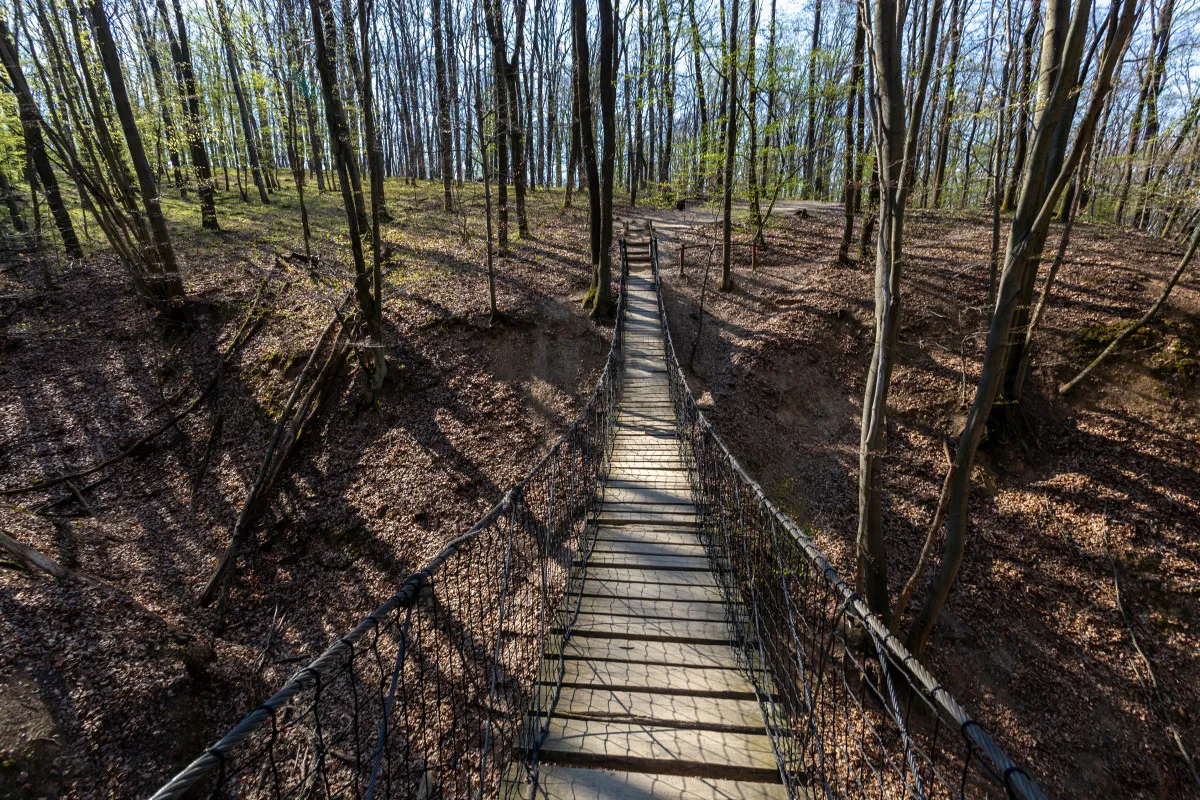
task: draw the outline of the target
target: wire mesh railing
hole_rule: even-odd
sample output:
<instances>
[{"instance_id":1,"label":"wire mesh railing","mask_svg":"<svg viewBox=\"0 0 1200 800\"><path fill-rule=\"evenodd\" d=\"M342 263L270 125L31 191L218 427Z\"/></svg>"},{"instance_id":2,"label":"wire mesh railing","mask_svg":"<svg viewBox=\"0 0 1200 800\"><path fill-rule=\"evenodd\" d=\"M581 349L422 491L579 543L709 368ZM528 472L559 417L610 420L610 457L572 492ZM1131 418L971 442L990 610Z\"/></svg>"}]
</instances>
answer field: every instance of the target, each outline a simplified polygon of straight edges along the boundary
<instances>
[{"instance_id":1,"label":"wire mesh railing","mask_svg":"<svg viewBox=\"0 0 1200 800\"><path fill-rule=\"evenodd\" d=\"M554 700L555 686L541 676L561 674L562 664L546 663L547 653L560 653L578 605L578 575L572 575L572 563L586 559L596 527L589 519L613 440L612 427L622 369L625 285L623 269L612 346L598 384L581 416L520 483L466 533L448 544L396 593L156 792L158 800L183 797L358 798L466 798L498 795L515 757L528 760Z\"/></svg>"},{"instance_id":2,"label":"wire mesh railing","mask_svg":"<svg viewBox=\"0 0 1200 800\"><path fill-rule=\"evenodd\" d=\"M738 658L755 686L785 782L792 797L858 797L879 798L992 797L1043 798L1043 794L1026 772L1016 766L838 575L805 532L777 508L735 460L697 406L675 356L662 298L656 239L651 250L671 392L683 454L692 485L693 498L701 512L700 535L722 593Z\"/></svg>"},{"instance_id":3,"label":"wire mesh railing","mask_svg":"<svg viewBox=\"0 0 1200 800\"><path fill-rule=\"evenodd\" d=\"M393 596L159 790L155 798L202 797L480 798L525 785L537 771L537 755L562 681L564 642L570 635L586 567L595 531L590 516L610 451L623 359L626 255L623 241L621 286L612 348L594 394L579 419L530 473L469 531L449 544ZM697 407L674 353L662 299L657 240L651 240L651 257L673 405L694 499L701 512L700 535L723 595L734 648L755 687L790 797L1044 797L1029 775L1014 764L841 580L809 537L773 504L737 463Z\"/></svg>"}]
</instances>

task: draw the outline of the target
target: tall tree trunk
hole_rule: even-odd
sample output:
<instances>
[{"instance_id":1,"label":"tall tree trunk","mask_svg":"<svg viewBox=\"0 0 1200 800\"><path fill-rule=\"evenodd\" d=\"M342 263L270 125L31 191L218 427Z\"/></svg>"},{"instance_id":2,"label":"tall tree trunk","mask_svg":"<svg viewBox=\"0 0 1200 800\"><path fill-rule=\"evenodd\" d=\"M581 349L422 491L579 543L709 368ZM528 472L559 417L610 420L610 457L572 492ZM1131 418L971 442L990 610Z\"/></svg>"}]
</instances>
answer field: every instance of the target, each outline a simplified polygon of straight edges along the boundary
<instances>
[{"instance_id":1,"label":"tall tree trunk","mask_svg":"<svg viewBox=\"0 0 1200 800\"><path fill-rule=\"evenodd\" d=\"M146 53L153 83L158 99L159 110L167 143L168 156L172 167L175 186L180 192L183 199L187 200L187 188L183 178L181 157L176 146L178 138L166 91L166 86L157 47L141 0L135 0L132 4L134 11L134 20L142 46Z\"/></svg>"},{"instance_id":2,"label":"tall tree trunk","mask_svg":"<svg viewBox=\"0 0 1200 800\"><path fill-rule=\"evenodd\" d=\"M939 572L908 637L910 650L920 656L962 564L966 541L969 492L976 452L988 425L988 420L1004 377L1004 368L1013 331L1012 322L1026 277L1025 272L1040 254L1031 252L1029 245L1047 230L1056 204L1091 140L1105 97L1111 88L1112 74L1127 45L1135 18L1136 0L1114 0L1110 18L1114 23L1091 97L1070 152L1048 190L1045 170L1068 97L1074 90L1091 6L1090 0L1079 0L1061 51L1058 75L1072 78L1057 81L1039 115L1022 177L1018 205L1010 230L1005 260L975 396L947 477L946 537ZM1059 15L1056 5L1068 0L1048 0L1048 20Z\"/></svg>"},{"instance_id":3,"label":"tall tree trunk","mask_svg":"<svg viewBox=\"0 0 1200 800\"><path fill-rule=\"evenodd\" d=\"M595 306L595 295L601 290L594 277L599 273L601 256L601 198L600 181L591 96L590 73L590 56L587 32L587 9L586 0L571 0L572 29L575 83L574 97L577 113L583 164L588 184L591 270L592 279L585 305Z\"/></svg>"},{"instance_id":4,"label":"tall tree trunk","mask_svg":"<svg viewBox=\"0 0 1200 800\"><path fill-rule=\"evenodd\" d=\"M20 64L20 58L5 20L0 17L0 57L9 76L12 88L16 96L27 156L39 180L63 242L64 249L68 256L75 259L83 259L83 252L76 235L69 212L62 198L57 179L42 137L41 118L37 103L31 92Z\"/></svg>"},{"instance_id":5,"label":"tall tree trunk","mask_svg":"<svg viewBox=\"0 0 1200 800\"><path fill-rule=\"evenodd\" d=\"M599 24L599 94L603 132L600 172L600 243L599 264L594 279L596 289L592 315L596 319L608 318L612 315L613 301L611 286L611 251L613 236L613 209L616 138L618 134L615 116L616 92L614 33L614 14L611 0L599 0L598 8Z\"/></svg>"},{"instance_id":6,"label":"tall tree trunk","mask_svg":"<svg viewBox=\"0 0 1200 800\"><path fill-rule=\"evenodd\" d=\"M352 136L338 84L333 49L336 45L336 27L328 0L309 0L316 66L320 80L333 159L340 183L355 274L354 286L357 303L372 340L366 355L370 359L376 384L381 380L380 372L385 370L381 322L382 316L377 269L368 269L365 258L363 242L367 224L359 164L352 142Z\"/></svg>"},{"instance_id":7,"label":"tall tree trunk","mask_svg":"<svg viewBox=\"0 0 1200 800\"><path fill-rule=\"evenodd\" d=\"M447 82L446 56L443 41L443 34L441 0L431 0L431 18L433 39L437 94L439 139L439 150L444 196L444 209L447 213L453 210L452 182L453 176L450 100Z\"/></svg>"},{"instance_id":8,"label":"tall tree trunk","mask_svg":"<svg viewBox=\"0 0 1200 800\"><path fill-rule=\"evenodd\" d=\"M856 584L866 594L869 606L887 622L890 617L886 547L882 524L882 477L880 473L885 449L887 400L900 325L900 298L904 213L911 186L915 157L942 14L942 0L933 0L928 12L928 29L915 81L910 112L907 122L901 55L903 14L898 13L897 0L875 0L872 24L872 59L877 91L872 105L880 189L879 219L876 245L874 343L864 394L860 439Z\"/></svg>"},{"instance_id":9,"label":"tall tree trunk","mask_svg":"<svg viewBox=\"0 0 1200 800\"><path fill-rule=\"evenodd\" d=\"M732 199L734 171L737 141L737 65L739 54L739 0L732 0L730 16L727 51L725 57L726 83L727 87L724 108L726 122L724 167L722 184L723 196L722 259L722 275L719 287L720 291L730 291L733 287L731 265Z\"/></svg>"},{"instance_id":10,"label":"tall tree trunk","mask_svg":"<svg viewBox=\"0 0 1200 800\"><path fill-rule=\"evenodd\" d=\"M381 390L387 374L387 369L382 328L382 308L383 292L382 277L383 245L380 226L385 214L384 173L382 153L375 120L373 75L372 70L372 49L369 34L372 22L372 0L358 0L358 13L362 74L361 97L365 141L370 178L371 206L370 235L372 254L370 274L371 303L362 307L371 339L373 375L372 388L376 394Z\"/></svg>"},{"instance_id":11,"label":"tall tree trunk","mask_svg":"<svg viewBox=\"0 0 1200 800\"><path fill-rule=\"evenodd\" d=\"M224 0L215 0L219 25L221 29L223 49L225 53L230 80L238 107L250 167L255 185L258 190L260 200L264 205L270 202L265 186L259 154L256 131L251 116L240 73L240 68L233 47L233 37L228 18L228 11Z\"/></svg>"},{"instance_id":12,"label":"tall tree trunk","mask_svg":"<svg viewBox=\"0 0 1200 800\"><path fill-rule=\"evenodd\" d=\"M952 20L950 52L946 80L946 92L938 135L933 182L933 193L932 204L934 208L940 208L947 166L951 128L956 97L956 81L963 29L968 4L962 0L954 0L951 13Z\"/></svg>"},{"instance_id":13,"label":"tall tree trunk","mask_svg":"<svg viewBox=\"0 0 1200 800\"><path fill-rule=\"evenodd\" d=\"M504 15L500 0L484 0L485 22L492 47L494 78L493 82L496 110L496 134L498 170L496 175L497 189L498 246L500 257L508 256L508 199L510 118L508 84L506 77L507 67L507 51L503 27Z\"/></svg>"},{"instance_id":14,"label":"tall tree trunk","mask_svg":"<svg viewBox=\"0 0 1200 800\"><path fill-rule=\"evenodd\" d=\"M148 273L140 277L149 301L168 319L176 322L187 322L189 317L183 284L161 206L154 174L145 151L130 102L118 53L101 0L91 0L91 20L102 65L110 86L112 102L121 126L138 183L154 249L144 253L144 264Z\"/></svg>"},{"instance_id":15,"label":"tall tree trunk","mask_svg":"<svg viewBox=\"0 0 1200 800\"><path fill-rule=\"evenodd\" d=\"M750 194L750 223L754 231L754 241L759 244L764 244L763 231L765 222L760 203L760 186L757 173L758 151L758 130L757 117L758 89L756 55L756 44L758 17L757 0L750 0L749 10L747 68L748 98L747 96L748 150L746 162L748 187Z\"/></svg>"},{"instance_id":16,"label":"tall tree trunk","mask_svg":"<svg viewBox=\"0 0 1200 800\"><path fill-rule=\"evenodd\" d=\"M821 27L822 0L815 0L813 24L808 62L807 115L807 125L805 139L804 172L805 194L809 197L821 197L824 188L819 183L819 178L814 173L816 149L816 123L818 104L816 81L817 57L820 43Z\"/></svg>"},{"instance_id":17,"label":"tall tree trunk","mask_svg":"<svg viewBox=\"0 0 1200 800\"><path fill-rule=\"evenodd\" d=\"M849 253L852 241L856 205L855 201L858 194L855 178L855 157L856 153L854 120L855 116L855 107L861 87L865 53L865 31L860 10L856 10L856 29L847 99L846 115L844 125L845 143L844 170L844 222L838 257L839 262L845 264L850 262Z\"/></svg>"},{"instance_id":18,"label":"tall tree trunk","mask_svg":"<svg viewBox=\"0 0 1200 800\"><path fill-rule=\"evenodd\" d=\"M709 124L702 67L702 45L695 10L695 0L687 0L693 56L693 63L692 67L696 84L695 90L698 107L700 134L698 138L698 159L699 165L696 190L702 194L706 191L706 158L709 147Z\"/></svg>"},{"instance_id":19,"label":"tall tree trunk","mask_svg":"<svg viewBox=\"0 0 1200 800\"><path fill-rule=\"evenodd\" d=\"M1018 91L1018 115L1015 134L1015 148L1012 168L1009 172L1010 176L1003 206L1004 210L1010 211L1015 208L1019 180L1023 170L1027 147L1031 105L1030 93L1033 82L1033 65L1034 41L1041 18L1040 0L1031 0L1032 4L1031 13L1023 32L1021 53L1022 61Z\"/></svg>"}]
</instances>

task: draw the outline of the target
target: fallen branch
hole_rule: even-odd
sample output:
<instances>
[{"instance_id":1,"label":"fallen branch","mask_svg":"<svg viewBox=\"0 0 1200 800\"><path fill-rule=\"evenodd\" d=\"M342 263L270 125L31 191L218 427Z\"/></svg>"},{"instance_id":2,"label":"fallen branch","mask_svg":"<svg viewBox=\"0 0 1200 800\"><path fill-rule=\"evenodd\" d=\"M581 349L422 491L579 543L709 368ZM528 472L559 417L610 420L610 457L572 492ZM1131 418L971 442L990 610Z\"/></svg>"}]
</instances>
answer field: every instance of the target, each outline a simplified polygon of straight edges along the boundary
<instances>
[{"instance_id":1,"label":"fallen branch","mask_svg":"<svg viewBox=\"0 0 1200 800\"><path fill-rule=\"evenodd\" d=\"M94 512L83 496L78 487L71 481L67 481L66 484L72 494L79 503L80 505L89 516L95 516Z\"/></svg>"},{"instance_id":2,"label":"fallen branch","mask_svg":"<svg viewBox=\"0 0 1200 800\"><path fill-rule=\"evenodd\" d=\"M43 515L51 509L68 502L77 499L76 493L68 493L68 494L56 500L48 501L32 510L36 515ZM79 493L84 493L112 479L113 475L108 475L93 481L83 486L78 489Z\"/></svg>"},{"instance_id":3,"label":"fallen branch","mask_svg":"<svg viewBox=\"0 0 1200 800\"><path fill-rule=\"evenodd\" d=\"M91 475L125 459L168 430L195 410L204 399L218 384L223 372L223 366L233 354L243 346L257 328L258 322L251 326L251 319L265 287L265 278L248 314L223 355L213 378L200 393L182 410L169 418L161 425L132 443L117 454L91 467L72 473L45 480L40 480L28 485L6 489L0 489L0 496L9 496L32 491L41 491Z\"/></svg>"},{"instance_id":4,"label":"fallen branch","mask_svg":"<svg viewBox=\"0 0 1200 800\"><path fill-rule=\"evenodd\" d=\"M1115 352L1122 342L1149 322L1165 302L1191 261L1200 243L1200 225L1197 225L1186 251L1173 274L1169 278L1158 298L1140 318L1121 332L1104 351L1076 376L1068 382L1060 385L1058 392L1059 396L1066 395Z\"/></svg>"},{"instance_id":5,"label":"fallen branch","mask_svg":"<svg viewBox=\"0 0 1200 800\"><path fill-rule=\"evenodd\" d=\"M221 394L219 376L224 367L223 361L218 369L218 384L215 391L214 399L211 406L209 431L203 453L192 483L192 493L191 504L194 509L202 482L209 463L214 445L219 436L222 425L222 417L220 407Z\"/></svg>"},{"instance_id":6,"label":"fallen branch","mask_svg":"<svg viewBox=\"0 0 1200 800\"><path fill-rule=\"evenodd\" d=\"M21 561L53 576L62 579L76 579L89 584L100 586L108 585L96 579L65 567L32 547L25 545L4 533L0 531L0 549Z\"/></svg>"},{"instance_id":7,"label":"fallen branch","mask_svg":"<svg viewBox=\"0 0 1200 800\"><path fill-rule=\"evenodd\" d=\"M937 507L916 565L897 600L892 615L891 632L896 635L901 619L906 611L933 548L937 533L945 517L949 499L952 470L948 469L940 493ZM943 453L950 467L953 463L948 444L943 440Z\"/></svg>"},{"instance_id":8,"label":"fallen branch","mask_svg":"<svg viewBox=\"0 0 1200 800\"><path fill-rule=\"evenodd\" d=\"M19 487L0 490L0 496L8 496L31 491L45 490L61 484L71 482L104 469L132 455L145 445L174 426L178 422L190 414L216 385L215 377L204 390L181 411L172 416L160 426L137 440L117 454L91 467L69 474Z\"/></svg>"},{"instance_id":9,"label":"fallen branch","mask_svg":"<svg viewBox=\"0 0 1200 800\"><path fill-rule=\"evenodd\" d=\"M334 328L341 320L340 308L333 316L319 337L293 387L292 391L276 424L255 481L245 499L236 521L229 545L217 564L199 598L201 606L208 606L219 594L222 602L218 609L218 626L223 616L223 606L232 582L237 556L243 543L248 537L252 515L258 500L280 468L275 457L286 428L308 377L312 371L318 354L323 348ZM285 449L284 454L290 453L290 443Z\"/></svg>"}]
</instances>

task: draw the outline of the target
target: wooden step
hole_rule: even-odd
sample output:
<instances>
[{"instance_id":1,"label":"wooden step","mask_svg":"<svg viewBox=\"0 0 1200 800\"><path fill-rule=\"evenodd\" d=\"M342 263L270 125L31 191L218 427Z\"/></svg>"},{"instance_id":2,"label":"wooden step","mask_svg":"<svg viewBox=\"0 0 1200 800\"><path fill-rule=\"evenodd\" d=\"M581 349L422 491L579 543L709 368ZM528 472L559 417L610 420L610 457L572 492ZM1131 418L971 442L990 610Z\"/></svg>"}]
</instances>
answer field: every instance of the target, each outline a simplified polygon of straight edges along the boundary
<instances>
[{"instance_id":1,"label":"wooden step","mask_svg":"<svg viewBox=\"0 0 1200 800\"><path fill-rule=\"evenodd\" d=\"M536 793L523 795L534 800L642 800L647 797L662 800L785 800L787 794L786 787L779 783L736 781L686 776L544 765L540 768Z\"/></svg>"},{"instance_id":2,"label":"wooden step","mask_svg":"<svg viewBox=\"0 0 1200 800\"><path fill-rule=\"evenodd\" d=\"M764 735L670 728L662 726L551 718L549 725L549 734L539 750L541 763L552 765L580 766L722 779L767 781L779 780L778 766L768 737Z\"/></svg>"}]
</instances>

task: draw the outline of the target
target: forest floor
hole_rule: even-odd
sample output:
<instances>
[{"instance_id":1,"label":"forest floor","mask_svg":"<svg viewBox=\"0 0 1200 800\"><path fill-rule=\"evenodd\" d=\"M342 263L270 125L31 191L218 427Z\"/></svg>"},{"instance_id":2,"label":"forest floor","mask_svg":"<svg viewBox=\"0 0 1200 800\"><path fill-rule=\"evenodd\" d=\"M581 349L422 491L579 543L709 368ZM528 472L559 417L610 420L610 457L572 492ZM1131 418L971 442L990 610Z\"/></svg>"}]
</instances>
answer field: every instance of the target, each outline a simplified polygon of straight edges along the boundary
<instances>
[{"instance_id":1,"label":"forest floor","mask_svg":"<svg viewBox=\"0 0 1200 800\"><path fill-rule=\"evenodd\" d=\"M1074 374L1153 301L1182 251L1163 241L1084 222L1077 225L1039 335L1021 435L985 444L975 471L966 559L928 650L932 672L1020 765L1027 766L1052 797L1200 797L1167 723L1173 724L1191 754L1200 751L1200 465L1200 274L1192 268L1156 321L1069 398L1060 399L1054 387ZM842 576L853 576L860 405L872 343L873 268L835 263L842 222L840 208L805 204L807 219L792 213L801 204L790 204L777 219L751 272L748 249L735 249L735 290L715 291L720 274L720 230L711 211L649 212L661 235L667 313L679 359L686 363L696 348L688 379L718 432L776 502L809 528ZM890 396L884 490L890 581L894 598L916 564L945 472L943 442L954 448L978 374L988 319L985 306L991 221L950 211L913 211L907 224L900 348ZM681 279L672 240L715 245L698 347L698 302L709 250L688 248Z\"/></svg>"},{"instance_id":2,"label":"forest floor","mask_svg":"<svg viewBox=\"0 0 1200 800\"><path fill-rule=\"evenodd\" d=\"M201 233L195 205L174 200L167 207L198 321L185 336L166 337L132 295L123 269L102 251L43 286L38 266L13 257L0 266L0 490L96 463L162 422L206 384L265 278L267 321L229 363L220 382L219 416L208 401L141 453L78 484L86 505L65 488L0 498L0 529L73 569L121 588L116 590L51 578L0 562L0 796L144 796L394 590L408 573L493 504L570 422L589 394L607 351L610 330L590 324L579 305L587 285L585 216L554 191L530 195L531 235L496 265L504 324L487 326L481 190L468 186L461 215L440 212L440 185L389 183L386 345L396 375L374 409L348 375L307 433L260 526L260 546L244 561L225 632L213 638L213 612L195 601L228 537L298 368L346 290L344 223L337 193L310 194L319 275L288 254L303 250L295 196L288 190L266 208L218 193L223 234ZM1114 597L1114 569L1140 645L1153 665L1169 715L1191 749L1200 749L1200 573L1197 351L1200 347L1200 285L1187 276L1160 321L1068 402L1053 397L1053 382L1070 374L1149 302L1177 254L1170 244L1086 224L1077 230L1041 335L1023 444L988 448L977 471L967 561L929 651L934 673L1054 795L1186 797L1188 779ZM692 370L695 388L737 456L788 512L807 524L843 574L849 574L855 507L858 413L870 343L871 271L833 263L841 220L833 208L810 205L806 220L781 207L755 272L738 265L733 293L706 293L703 332ZM942 477L942 441L959 426L980 354L989 228L976 216L915 212L910 224L903 334L890 412L886 521L894 586L911 570ZM660 211L668 313L682 360L693 346L705 249L689 251L685 278L674 275L672 240L706 241L717 231L712 213Z\"/></svg>"},{"instance_id":3,"label":"forest floor","mask_svg":"<svg viewBox=\"0 0 1200 800\"><path fill-rule=\"evenodd\" d=\"M205 386L265 278L266 323L228 363L219 387L219 421L207 469L202 466L215 416L209 401L134 457L78 483L86 508L64 487L0 499L0 530L71 568L119 588L119 592L56 579L0 562L0 797L144 797L397 589L406 576L489 509L567 427L590 394L607 354L611 330L590 323L580 303L588 285L586 220L580 210L562 210L562 193L530 195L533 232L498 263L497 292L504 323L488 327L482 189L467 186L460 215L441 212L441 184L390 185L384 336L393 373L375 409L364 395L364 380L345 376L305 436L259 525L261 546L243 561L223 635L213 639L214 612L196 601L229 537L278 415L304 360L349 287L341 195L308 191L319 281L290 252L304 250L295 193L283 191L269 207L242 204L235 193L218 192L221 234L202 232L195 204L172 200L167 207L189 294L198 308L194 329L168 338L133 296L124 270L104 251L57 275L47 291L37 266L13 259L0 275L3 350L0 368L0 489L20 486L97 463L163 422Z\"/></svg>"}]
</instances>

